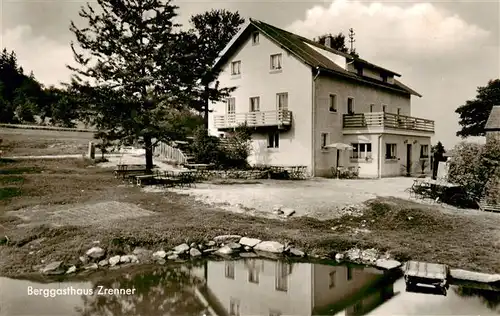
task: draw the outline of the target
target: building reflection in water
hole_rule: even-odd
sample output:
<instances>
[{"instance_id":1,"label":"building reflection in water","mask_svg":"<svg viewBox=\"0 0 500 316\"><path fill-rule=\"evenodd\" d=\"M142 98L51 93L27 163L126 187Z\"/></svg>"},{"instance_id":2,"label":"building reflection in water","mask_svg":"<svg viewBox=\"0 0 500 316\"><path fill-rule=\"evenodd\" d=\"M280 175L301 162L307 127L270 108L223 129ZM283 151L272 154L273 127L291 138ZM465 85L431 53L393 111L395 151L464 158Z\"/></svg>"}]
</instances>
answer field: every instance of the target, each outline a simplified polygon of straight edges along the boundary
<instances>
[{"instance_id":1,"label":"building reflection in water","mask_svg":"<svg viewBox=\"0 0 500 316\"><path fill-rule=\"evenodd\" d=\"M238 261L207 262L204 268L205 285L199 288L198 293L199 297L209 305L211 310L210 314L233 316L246 315L267 315L271 316L288 315L333 315L343 311L345 315L362 315L372 310L394 296L393 282L379 270L358 266L354 267L322 265L253 259L246 259Z\"/></svg>"}]
</instances>

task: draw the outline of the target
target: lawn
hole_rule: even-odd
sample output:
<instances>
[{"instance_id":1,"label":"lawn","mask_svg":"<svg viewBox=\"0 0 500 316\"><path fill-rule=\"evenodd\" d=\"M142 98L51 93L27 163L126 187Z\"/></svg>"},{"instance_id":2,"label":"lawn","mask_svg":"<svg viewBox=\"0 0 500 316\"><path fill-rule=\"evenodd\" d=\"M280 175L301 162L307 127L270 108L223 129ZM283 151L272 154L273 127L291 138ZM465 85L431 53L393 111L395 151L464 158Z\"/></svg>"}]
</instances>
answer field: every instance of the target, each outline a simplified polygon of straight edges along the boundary
<instances>
[{"instance_id":1,"label":"lawn","mask_svg":"<svg viewBox=\"0 0 500 316\"><path fill-rule=\"evenodd\" d=\"M93 133L87 132L54 131L46 130L0 128L0 138L4 139L0 146L0 150L3 151L3 156L16 156L39 155L52 155L75 154L85 154L88 147L88 142L93 140Z\"/></svg>"},{"instance_id":2,"label":"lawn","mask_svg":"<svg viewBox=\"0 0 500 316\"><path fill-rule=\"evenodd\" d=\"M361 248L374 247L384 251L389 251L400 260L413 259L446 263L456 267L486 272L500 272L500 217L496 214L482 213L476 216L445 213L435 207L427 206L396 198L376 198L371 201L361 217L344 216L324 221L306 217L301 217L279 220L231 213L197 200L192 196L168 192L145 192L139 188L122 185L120 181L113 178L111 170L95 167L91 162L80 159L56 160L0 161L0 222L10 239L9 244L0 246L0 275L14 275L33 271L33 266L54 260L77 261L80 255L97 241L113 253L122 253L130 251L136 246L144 246L153 249L174 246L183 242L201 241L222 234L240 234L267 240L288 241L311 253L326 255L357 246Z\"/></svg>"}]
</instances>

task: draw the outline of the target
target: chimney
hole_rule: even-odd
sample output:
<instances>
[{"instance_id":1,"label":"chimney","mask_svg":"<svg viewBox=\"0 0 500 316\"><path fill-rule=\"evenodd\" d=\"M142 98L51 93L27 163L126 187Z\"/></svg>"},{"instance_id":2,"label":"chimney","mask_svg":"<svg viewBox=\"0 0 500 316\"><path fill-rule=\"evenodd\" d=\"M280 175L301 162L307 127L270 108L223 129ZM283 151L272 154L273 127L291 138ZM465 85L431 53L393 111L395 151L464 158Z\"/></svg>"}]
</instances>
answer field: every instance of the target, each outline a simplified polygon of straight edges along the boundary
<instances>
[{"instance_id":1,"label":"chimney","mask_svg":"<svg viewBox=\"0 0 500 316\"><path fill-rule=\"evenodd\" d=\"M333 36L330 35L326 36L325 41L324 47L325 46L329 48L332 48L332 37Z\"/></svg>"}]
</instances>

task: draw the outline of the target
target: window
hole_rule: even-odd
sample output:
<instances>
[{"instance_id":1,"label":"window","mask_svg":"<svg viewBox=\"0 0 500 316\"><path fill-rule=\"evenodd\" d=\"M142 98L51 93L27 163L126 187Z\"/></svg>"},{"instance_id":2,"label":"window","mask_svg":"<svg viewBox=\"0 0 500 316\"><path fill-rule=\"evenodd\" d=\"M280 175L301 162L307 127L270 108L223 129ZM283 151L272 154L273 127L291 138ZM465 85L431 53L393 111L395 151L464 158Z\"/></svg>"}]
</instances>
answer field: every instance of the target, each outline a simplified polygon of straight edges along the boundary
<instances>
[{"instance_id":1,"label":"window","mask_svg":"<svg viewBox=\"0 0 500 316\"><path fill-rule=\"evenodd\" d=\"M275 54L270 56L270 69L273 70L278 70L282 69L282 54Z\"/></svg>"},{"instance_id":2,"label":"window","mask_svg":"<svg viewBox=\"0 0 500 316\"><path fill-rule=\"evenodd\" d=\"M357 67L357 73L359 76L363 76L363 68L359 67L358 69Z\"/></svg>"},{"instance_id":3,"label":"window","mask_svg":"<svg viewBox=\"0 0 500 316\"><path fill-rule=\"evenodd\" d=\"M253 45L257 45L259 42L259 34L258 32L254 32L252 35L252 43Z\"/></svg>"},{"instance_id":4,"label":"window","mask_svg":"<svg viewBox=\"0 0 500 316\"><path fill-rule=\"evenodd\" d=\"M268 134L268 144L267 148L279 148L279 132L272 132Z\"/></svg>"},{"instance_id":5,"label":"window","mask_svg":"<svg viewBox=\"0 0 500 316\"><path fill-rule=\"evenodd\" d=\"M370 112L374 112L374 109L375 105L374 104L370 104Z\"/></svg>"},{"instance_id":6,"label":"window","mask_svg":"<svg viewBox=\"0 0 500 316\"><path fill-rule=\"evenodd\" d=\"M386 159L396 159L396 144L386 144Z\"/></svg>"},{"instance_id":7,"label":"window","mask_svg":"<svg viewBox=\"0 0 500 316\"><path fill-rule=\"evenodd\" d=\"M288 263L282 262L276 262L275 286L276 290L280 291L287 292L288 288L288 283L289 267Z\"/></svg>"},{"instance_id":8,"label":"window","mask_svg":"<svg viewBox=\"0 0 500 316\"><path fill-rule=\"evenodd\" d=\"M241 61L235 61L231 63L231 75L240 75L241 73Z\"/></svg>"},{"instance_id":9,"label":"window","mask_svg":"<svg viewBox=\"0 0 500 316\"><path fill-rule=\"evenodd\" d=\"M337 96L333 94L330 94L329 97L329 111L332 112L337 112Z\"/></svg>"},{"instance_id":10,"label":"window","mask_svg":"<svg viewBox=\"0 0 500 316\"><path fill-rule=\"evenodd\" d=\"M329 273L329 287L330 289L335 287L335 281L336 271L333 271Z\"/></svg>"},{"instance_id":11,"label":"window","mask_svg":"<svg viewBox=\"0 0 500 316\"><path fill-rule=\"evenodd\" d=\"M227 114L235 114L235 98L229 98L226 100L227 104Z\"/></svg>"},{"instance_id":12,"label":"window","mask_svg":"<svg viewBox=\"0 0 500 316\"><path fill-rule=\"evenodd\" d=\"M280 311L272 310L269 311L269 316L281 316L282 314Z\"/></svg>"},{"instance_id":13,"label":"window","mask_svg":"<svg viewBox=\"0 0 500 316\"><path fill-rule=\"evenodd\" d=\"M388 107L386 105L382 105L382 110L385 114L386 111L386 107Z\"/></svg>"},{"instance_id":14,"label":"window","mask_svg":"<svg viewBox=\"0 0 500 316\"><path fill-rule=\"evenodd\" d=\"M401 108L397 108L397 115L401 115Z\"/></svg>"},{"instance_id":15,"label":"window","mask_svg":"<svg viewBox=\"0 0 500 316\"><path fill-rule=\"evenodd\" d=\"M388 79L387 75L383 74L381 74L381 78L383 82L387 82L388 80Z\"/></svg>"},{"instance_id":16,"label":"window","mask_svg":"<svg viewBox=\"0 0 500 316\"><path fill-rule=\"evenodd\" d=\"M429 154L429 145L421 145L420 150L420 158L428 158Z\"/></svg>"},{"instance_id":17,"label":"window","mask_svg":"<svg viewBox=\"0 0 500 316\"><path fill-rule=\"evenodd\" d=\"M278 93L277 96L277 109L280 111L289 109L288 108L288 93Z\"/></svg>"},{"instance_id":18,"label":"window","mask_svg":"<svg viewBox=\"0 0 500 316\"><path fill-rule=\"evenodd\" d=\"M347 113L350 114L354 114L354 99L352 98L348 98L347 101Z\"/></svg>"},{"instance_id":19,"label":"window","mask_svg":"<svg viewBox=\"0 0 500 316\"><path fill-rule=\"evenodd\" d=\"M348 281L352 280L353 276L353 268L349 267L347 267L347 279Z\"/></svg>"},{"instance_id":20,"label":"window","mask_svg":"<svg viewBox=\"0 0 500 316\"><path fill-rule=\"evenodd\" d=\"M370 143L354 143L350 145L353 147L351 159L371 159L372 157L372 144Z\"/></svg>"},{"instance_id":21,"label":"window","mask_svg":"<svg viewBox=\"0 0 500 316\"><path fill-rule=\"evenodd\" d=\"M235 270L234 261L226 261L225 264L225 277L230 279L234 279L235 275L234 272Z\"/></svg>"},{"instance_id":22,"label":"window","mask_svg":"<svg viewBox=\"0 0 500 316\"><path fill-rule=\"evenodd\" d=\"M240 314L240 304L239 300L232 298L230 298L229 315L232 316L239 316Z\"/></svg>"},{"instance_id":23,"label":"window","mask_svg":"<svg viewBox=\"0 0 500 316\"><path fill-rule=\"evenodd\" d=\"M256 112L260 111L260 97L251 97L250 100L250 112Z\"/></svg>"},{"instance_id":24,"label":"window","mask_svg":"<svg viewBox=\"0 0 500 316\"><path fill-rule=\"evenodd\" d=\"M321 148L323 148L328 145L328 139L329 133L321 133Z\"/></svg>"},{"instance_id":25,"label":"window","mask_svg":"<svg viewBox=\"0 0 500 316\"><path fill-rule=\"evenodd\" d=\"M253 260L249 262L248 269L248 280L249 282L258 284L259 282L259 275L260 271L258 265L257 267L256 262L257 261Z\"/></svg>"}]
</instances>

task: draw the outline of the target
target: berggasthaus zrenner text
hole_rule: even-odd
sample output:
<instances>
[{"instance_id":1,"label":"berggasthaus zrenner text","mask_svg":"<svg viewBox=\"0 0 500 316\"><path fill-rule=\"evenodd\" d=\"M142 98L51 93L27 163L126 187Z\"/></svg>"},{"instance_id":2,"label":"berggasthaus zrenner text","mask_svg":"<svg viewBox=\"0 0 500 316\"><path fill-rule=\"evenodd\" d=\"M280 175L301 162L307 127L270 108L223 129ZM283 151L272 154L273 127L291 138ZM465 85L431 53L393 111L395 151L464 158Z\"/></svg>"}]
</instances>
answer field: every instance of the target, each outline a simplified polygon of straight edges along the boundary
<instances>
[{"instance_id":1,"label":"berggasthaus zrenner text","mask_svg":"<svg viewBox=\"0 0 500 316\"><path fill-rule=\"evenodd\" d=\"M97 295L134 295L137 290L134 288L123 289L111 288L107 288L103 286L98 286L94 289L90 288L91 289L74 288L73 286L63 287L65 288L49 289L36 288L29 286L27 290L28 295L33 296L42 296L46 298L60 296L70 296L77 295L79 296L84 295L88 296Z\"/></svg>"}]
</instances>

